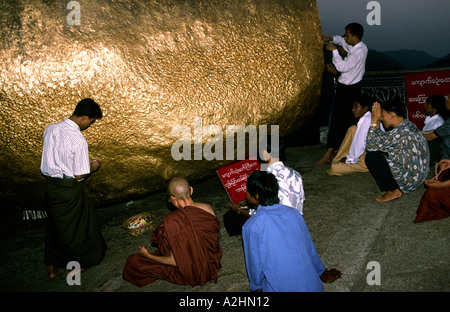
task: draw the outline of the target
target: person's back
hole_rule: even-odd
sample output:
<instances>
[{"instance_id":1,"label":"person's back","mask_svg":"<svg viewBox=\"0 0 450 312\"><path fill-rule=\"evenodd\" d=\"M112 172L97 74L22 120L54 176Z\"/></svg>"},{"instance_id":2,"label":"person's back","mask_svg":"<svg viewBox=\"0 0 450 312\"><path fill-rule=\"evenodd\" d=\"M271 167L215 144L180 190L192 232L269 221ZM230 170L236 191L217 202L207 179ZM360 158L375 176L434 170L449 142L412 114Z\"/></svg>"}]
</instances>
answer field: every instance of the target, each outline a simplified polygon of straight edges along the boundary
<instances>
[{"instance_id":1,"label":"person's back","mask_svg":"<svg viewBox=\"0 0 450 312\"><path fill-rule=\"evenodd\" d=\"M246 265L252 291L323 291L321 282L324 272L328 278L329 273L325 273L325 268L317 253L301 213L297 210L279 203L278 192L279 188L277 178L272 174L265 171L253 171L247 179L247 201L251 204L258 206L257 211L243 226L242 233ZM335 278L340 277L340 272L336 271Z\"/></svg>"},{"instance_id":2,"label":"person's back","mask_svg":"<svg viewBox=\"0 0 450 312\"><path fill-rule=\"evenodd\" d=\"M247 200L249 204L258 205L257 212L243 226L242 233L247 271L250 282L250 290L255 291L322 291L322 282L331 283L342 275L337 269L326 270L316 251L307 227L300 212L287 206L281 205L278 196L278 182L275 176L269 172L256 170L252 172L247 180Z\"/></svg>"},{"instance_id":3,"label":"person's back","mask_svg":"<svg viewBox=\"0 0 450 312\"><path fill-rule=\"evenodd\" d=\"M71 177L78 174L90 173L88 150L88 145L86 140L79 130L78 125L73 122L69 119L65 119L64 121L51 124L47 127L44 133L44 145L41 164L41 173L45 176L63 178L64 176Z\"/></svg>"},{"instance_id":4,"label":"person's back","mask_svg":"<svg viewBox=\"0 0 450 312\"><path fill-rule=\"evenodd\" d=\"M174 211L165 217L161 227L156 229L152 237L152 241L158 245L160 251L166 246L172 252L177 264L176 272L181 276L172 280L166 279L179 284L202 285L210 280L217 281L217 274L221 267L221 258L222 252L219 240L219 223L216 217L209 212L196 206L186 206L182 209Z\"/></svg>"},{"instance_id":5,"label":"person's back","mask_svg":"<svg viewBox=\"0 0 450 312\"><path fill-rule=\"evenodd\" d=\"M272 144L272 136L269 135L260 139L260 147L266 145L266 148L263 147L262 157L262 161L267 162L268 166L266 170L274 175L278 181L279 189L278 196L280 200L280 203L298 210L303 214L303 204L305 197L302 178L301 174L292 168L285 166L282 160L284 158L285 144L282 138L277 137L274 144Z\"/></svg>"},{"instance_id":6,"label":"person's back","mask_svg":"<svg viewBox=\"0 0 450 312\"><path fill-rule=\"evenodd\" d=\"M443 125L435 130L434 132L438 137L441 140L440 145L440 151L441 159L450 159L450 119L447 119Z\"/></svg>"},{"instance_id":7,"label":"person's back","mask_svg":"<svg viewBox=\"0 0 450 312\"><path fill-rule=\"evenodd\" d=\"M150 254L144 246L139 246L138 254L131 255L126 261L123 271L123 278L138 286L144 286L158 279L163 279L178 284L202 285L212 279L217 281L217 273L221 268L221 258L222 252L219 240L219 223L212 208L209 204L194 202L191 197L193 190L186 179L177 177L170 180L168 187L168 200L178 209L165 216L163 221L155 230L152 236L152 240L159 248Z\"/></svg>"},{"instance_id":8,"label":"person's back","mask_svg":"<svg viewBox=\"0 0 450 312\"><path fill-rule=\"evenodd\" d=\"M258 244L257 249L265 251L260 259L260 263L264 277L257 282L251 282L251 290L260 288L264 291L322 291L323 287L320 277L325 268L318 255L306 225L299 211L280 204L270 206L260 206L256 214L246 222L243 228L243 238L246 242L245 247L246 255L252 253L253 244ZM252 268L253 264L251 260L247 265ZM253 281L259 280L256 275ZM257 270L251 272L256 273L261 271Z\"/></svg>"},{"instance_id":9,"label":"person's back","mask_svg":"<svg viewBox=\"0 0 450 312\"><path fill-rule=\"evenodd\" d=\"M279 191L278 195L281 203L287 206L294 208L298 210L302 213L303 211L303 203L305 199L304 191L303 186L303 181L301 175L295 170L291 168L286 166L280 161L271 164L266 171L274 174L278 181L279 185Z\"/></svg>"},{"instance_id":10,"label":"person's back","mask_svg":"<svg viewBox=\"0 0 450 312\"><path fill-rule=\"evenodd\" d=\"M253 244L258 244L257 249L265 251L260 260L264 278L258 279L256 275L250 285L252 290L260 288L264 291L322 291L323 289L320 277L325 268L317 253L303 218L299 212L287 206L278 204L271 206L260 206L257 213L246 222L242 230L245 246L246 255L252 253ZM247 265L252 268L253 264L251 260ZM261 272L257 269L250 272Z\"/></svg>"}]
</instances>

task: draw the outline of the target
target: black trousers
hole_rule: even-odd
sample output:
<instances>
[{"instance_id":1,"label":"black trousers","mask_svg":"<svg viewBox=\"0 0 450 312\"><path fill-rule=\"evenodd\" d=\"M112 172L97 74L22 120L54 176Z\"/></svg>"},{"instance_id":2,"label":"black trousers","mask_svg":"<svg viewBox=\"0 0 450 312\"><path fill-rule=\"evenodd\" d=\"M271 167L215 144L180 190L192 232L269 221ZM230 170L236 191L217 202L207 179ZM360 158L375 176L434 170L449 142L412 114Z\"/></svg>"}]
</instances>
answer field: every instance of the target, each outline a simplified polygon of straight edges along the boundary
<instances>
[{"instance_id":1,"label":"black trousers","mask_svg":"<svg viewBox=\"0 0 450 312\"><path fill-rule=\"evenodd\" d=\"M102 234L95 207L85 194L83 182L79 182L74 179L63 179L47 177L45 185L45 198L48 217L48 224L44 247L45 264L65 268L70 261L78 261L83 269L100 263L105 255L105 251L107 247Z\"/></svg>"},{"instance_id":2,"label":"black trousers","mask_svg":"<svg viewBox=\"0 0 450 312\"><path fill-rule=\"evenodd\" d=\"M340 146L344 138L349 127L357 123L357 119L353 116L352 110L354 102L359 94L361 94L360 84L359 83L352 85L346 85L338 83L336 90L335 100L331 116L327 147L338 149Z\"/></svg>"},{"instance_id":3,"label":"black trousers","mask_svg":"<svg viewBox=\"0 0 450 312\"><path fill-rule=\"evenodd\" d=\"M246 216L241 214L237 214L236 212L231 209L224 214L224 215L223 219L225 228L230 236L241 235L242 233L242 228L245 223L245 222L250 218Z\"/></svg>"},{"instance_id":4,"label":"black trousers","mask_svg":"<svg viewBox=\"0 0 450 312\"><path fill-rule=\"evenodd\" d=\"M441 160L441 150L440 146L441 140L439 139L434 139L436 140L428 141L428 144L430 152L430 165L432 165Z\"/></svg>"},{"instance_id":5,"label":"black trousers","mask_svg":"<svg viewBox=\"0 0 450 312\"><path fill-rule=\"evenodd\" d=\"M366 155L365 162L368 169L371 174L375 180L380 190L384 192L399 189L399 187L395 179L392 174L388 163L386 157L387 153L379 151L368 151Z\"/></svg>"}]
</instances>

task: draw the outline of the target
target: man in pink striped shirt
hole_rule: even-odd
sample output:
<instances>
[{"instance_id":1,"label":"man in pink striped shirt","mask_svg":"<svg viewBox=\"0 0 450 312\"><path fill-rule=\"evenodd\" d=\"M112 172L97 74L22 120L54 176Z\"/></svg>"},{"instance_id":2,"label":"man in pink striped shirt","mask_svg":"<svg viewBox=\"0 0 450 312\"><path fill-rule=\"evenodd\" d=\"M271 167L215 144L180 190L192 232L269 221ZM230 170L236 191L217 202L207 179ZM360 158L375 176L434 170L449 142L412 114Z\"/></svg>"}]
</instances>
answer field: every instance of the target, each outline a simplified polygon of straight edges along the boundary
<instances>
[{"instance_id":1,"label":"man in pink striped shirt","mask_svg":"<svg viewBox=\"0 0 450 312\"><path fill-rule=\"evenodd\" d=\"M83 99L78 103L72 116L61 122L49 125L44 132L42 160L40 169L42 174L46 179L45 193L47 214L49 223L45 243L45 262L50 278L54 278L56 274L56 268L61 267L65 268L70 261L78 261L83 268L99 264L104 256L106 247L97 218L95 208L85 195L82 181L100 168L100 162L89 158L88 144L81 131L85 130L97 120L102 118L102 112L98 104L91 99Z\"/></svg>"}]
</instances>

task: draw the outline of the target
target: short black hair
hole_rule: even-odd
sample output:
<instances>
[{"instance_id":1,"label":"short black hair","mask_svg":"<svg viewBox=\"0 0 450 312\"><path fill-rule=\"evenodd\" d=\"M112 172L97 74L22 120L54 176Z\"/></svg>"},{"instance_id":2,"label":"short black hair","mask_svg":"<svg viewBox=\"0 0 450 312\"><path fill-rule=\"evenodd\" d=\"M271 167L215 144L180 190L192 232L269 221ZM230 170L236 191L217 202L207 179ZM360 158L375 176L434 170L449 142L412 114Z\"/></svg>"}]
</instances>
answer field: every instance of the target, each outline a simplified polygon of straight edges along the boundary
<instances>
[{"instance_id":1,"label":"short black hair","mask_svg":"<svg viewBox=\"0 0 450 312\"><path fill-rule=\"evenodd\" d=\"M406 108L404 104L397 98L393 98L395 99L390 99L384 102L380 103L381 109L382 109L388 112L394 112L397 116L401 117L406 118Z\"/></svg>"},{"instance_id":2,"label":"short black hair","mask_svg":"<svg viewBox=\"0 0 450 312\"><path fill-rule=\"evenodd\" d=\"M83 116L87 116L91 119L92 118L101 119L103 115L101 110L99 106L93 99L89 98L85 98L79 102L78 103L73 113L74 116L82 117Z\"/></svg>"},{"instance_id":3,"label":"short black hair","mask_svg":"<svg viewBox=\"0 0 450 312\"><path fill-rule=\"evenodd\" d=\"M368 107L368 110L371 111L373 104L376 100L375 98L365 94L358 94L356 97L355 101L359 103L361 106L362 107Z\"/></svg>"},{"instance_id":4,"label":"short black hair","mask_svg":"<svg viewBox=\"0 0 450 312\"><path fill-rule=\"evenodd\" d=\"M256 170L251 173L247 180L247 191L252 197L256 198L258 196L260 206L270 206L279 203L279 199L278 195L279 187L278 182L275 176L271 173L264 171Z\"/></svg>"},{"instance_id":5,"label":"short black hair","mask_svg":"<svg viewBox=\"0 0 450 312\"><path fill-rule=\"evenodd\" d=\"M444 116L446 113L446 101L444 96L440 95L431 95L426 99L426 103L432 104L431 105L432 107L436 109L438 114L442 116Z\"/></svg>"},{"instance_id":6,"label":"short black hair","mask_svg":"<svg viewBox=\"0 0 450 312\"><path fill-rule=\"evenodd\" d=\"M364 34L364 29L362 25L358 23L350 23L344 28L347 30L349 30L352 35L356 36L361 40Z\"/></svg>"}]
</instances>

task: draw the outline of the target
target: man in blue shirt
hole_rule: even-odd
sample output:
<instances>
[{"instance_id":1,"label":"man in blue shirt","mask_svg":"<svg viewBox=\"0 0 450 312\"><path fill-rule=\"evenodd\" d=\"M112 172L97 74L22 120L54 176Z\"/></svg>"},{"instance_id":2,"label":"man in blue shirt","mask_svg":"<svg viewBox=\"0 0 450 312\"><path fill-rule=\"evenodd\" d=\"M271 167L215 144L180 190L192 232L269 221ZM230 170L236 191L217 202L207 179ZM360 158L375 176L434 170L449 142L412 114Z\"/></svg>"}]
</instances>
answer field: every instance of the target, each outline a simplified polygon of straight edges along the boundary
<instances>
[{"instance_id":1,"label":"man in blue shirt","mask_svg":"<svg viewBox=\"0 0 450 312\"><path fill-rule=\"evenodd\" d=\"M273 174L263 171L254 171L247 179L247 202L258 206L257 212L244 224L242 231L246 265L252 291L274 291L278 292L309 291L318 292L323 290L322 282L332 282L341 276L340 272L334 269L327 271L318 255L302 216L298 210L279 204L277 180Z\"/></svg>"}]
</instances>

